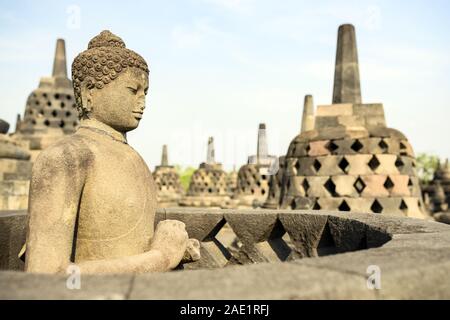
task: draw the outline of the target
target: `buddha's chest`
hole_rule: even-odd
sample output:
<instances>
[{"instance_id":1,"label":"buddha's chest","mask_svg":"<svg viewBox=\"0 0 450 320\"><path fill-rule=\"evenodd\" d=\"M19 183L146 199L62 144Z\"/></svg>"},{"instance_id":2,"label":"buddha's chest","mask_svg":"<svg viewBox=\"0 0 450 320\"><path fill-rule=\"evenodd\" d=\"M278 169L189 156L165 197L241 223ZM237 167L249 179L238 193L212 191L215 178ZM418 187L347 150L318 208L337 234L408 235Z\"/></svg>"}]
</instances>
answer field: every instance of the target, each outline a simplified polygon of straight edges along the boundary
<instances>
[{"instance_id":1,"label":"buddha's chest","mask_svg":"<svg viewBox=\"0 0 450 320\"><path fill-rule=\"evenodd\" d=\"M79 238L104 241L115 239L119 242L147 241L152 237L153 224L156 207L156 191L151 173L139 155L126 145L120 148L99 150L91 166L88 170L80 202L79 223Z\"/></svg>"}]
</instances>

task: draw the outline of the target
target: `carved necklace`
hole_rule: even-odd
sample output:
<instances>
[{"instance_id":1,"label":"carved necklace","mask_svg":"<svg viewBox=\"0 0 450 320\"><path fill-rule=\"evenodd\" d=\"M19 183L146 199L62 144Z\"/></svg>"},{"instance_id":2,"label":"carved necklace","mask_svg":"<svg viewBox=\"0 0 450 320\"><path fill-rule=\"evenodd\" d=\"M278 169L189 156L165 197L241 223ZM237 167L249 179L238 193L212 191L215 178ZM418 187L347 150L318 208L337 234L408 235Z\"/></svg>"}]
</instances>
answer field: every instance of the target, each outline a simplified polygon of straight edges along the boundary
<instances>
[{"instance_id":1,"label":"carved necklace","mask_svg":"<svg viewBox=\"0 0 450 320\"><path fill-rule=\"evenodd\" d=\"M101 134L105 135L111 138L112 140L123 143L128 145L127 141L125 140L121 140L116 138L112 135L106 131L101 129L91 127L87 126L80 126L77 128L84 128L98 133Z\"/></svg>"}]
</instances>

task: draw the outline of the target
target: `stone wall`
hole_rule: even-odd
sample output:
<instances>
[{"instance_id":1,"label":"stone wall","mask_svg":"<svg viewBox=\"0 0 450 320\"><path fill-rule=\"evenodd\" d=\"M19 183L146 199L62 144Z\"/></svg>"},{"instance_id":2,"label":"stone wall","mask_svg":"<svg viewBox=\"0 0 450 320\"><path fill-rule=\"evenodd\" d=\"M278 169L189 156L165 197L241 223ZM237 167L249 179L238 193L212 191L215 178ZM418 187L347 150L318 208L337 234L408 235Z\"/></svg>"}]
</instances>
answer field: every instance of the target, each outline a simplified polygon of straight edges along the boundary
<instances>
[{"instance_id":1,"label":"stone wall","mask_svg":"<svg viewBox=\"0 0 450 320\"><path fill-rule=\"evenodd\" d=\"M178 269L194 269L219 268L235 265L269 262L279 262L330 255L379 247L391 240L396 229L388 230L387 228L406 221L410 224L417 224L419 220L403 220L399 217L380 218L372 214L346 214L292 210L229 210L190 208L159 208L154 223L167 219L172 219L184 222L189 236L201 241L201 260L196 262L180 265ZM17 258L25 239L26 211L3 211L0 215L0 232L2 239L0 246L0 265L2 269L22 270L23 262Z\"/></svg>"},{"instance_id":2,"label":"stone wall","mask_svg":"<svg viewBox=\"0 0 450 320\"><path fill-rule=\"evenodd\" d=\"M9 271L0 271L0 299L450 299L450 283L444 280L450 271L450 226L418 219L370 214L339 213L322 211L242 210L221 210L176 208L158 210L158 219L179 219L185 221L190 235L202 241L202 261L196 266L184 266L185 269L198 267L215 269L189 270L141 275L82 276L80 290L70 290L66 288L67 275L40 275ZM227 259L219 259L218 246L219 238L224 241L220 234L226 223L241 242L240 250L229 252L230 260L238 259L243 252L251 261L245 265L235 265L217 269ZM0 216L1 245L5 243L5 228L10 231L9 243L23 239L23 226L26 217L22 211ZM381 275L381 287L378 291L367 288L368 269L371 265L379 268ZM283 238L283 230L287 231L289 238ZM281 250L287 246L291 251ZM4 260L4 253L0 251L0 255Z\"/></svg>"}]
</instances>

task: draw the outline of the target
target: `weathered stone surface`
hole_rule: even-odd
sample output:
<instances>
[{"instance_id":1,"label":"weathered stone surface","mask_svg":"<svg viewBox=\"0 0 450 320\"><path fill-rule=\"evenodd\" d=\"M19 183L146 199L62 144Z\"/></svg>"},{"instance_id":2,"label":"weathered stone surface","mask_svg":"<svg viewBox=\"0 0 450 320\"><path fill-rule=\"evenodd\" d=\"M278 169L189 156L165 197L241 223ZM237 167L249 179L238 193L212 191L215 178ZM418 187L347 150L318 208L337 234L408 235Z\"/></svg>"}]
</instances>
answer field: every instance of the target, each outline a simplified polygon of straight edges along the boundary
<instances>
[{"instance_id":1,"label":"weathered stone surface","mask_svg":"<svg viewBox=\"0 0 450 320\"><path fill-rule=\"evenodd\" d=\"M416 219L360 213L343 213L316 211L260 210L252 212L253 216L247 220L240 220L241 224L251 222L254 227L258 211L263 217L276 216L289 235L289 239L281 239L294 243L296 252L295 261L252 264L243 266L233 266L212 270L192 270L131 276L124 275L110 276L81 276L81 290L69 290L66 286L67 276L30 274L18 272L0 272L0 298L5 299L211 299L401 299L450 299L450 284L442 280L450 270L450 225ZM381 288L373 291L367 287L370 266L377 266L381 272ZM224 210L224 216L237 221L249 211L239 210ZM257 247L260 253L270 249L270 242L262 242L263 247ZM340 254L329 254L332 244ZM368 249L347 252L359 248L365 244ZM171 211L183 214L183 207ZM203 210L186 210L190 214ZM310 258L297 259L301 256Z\"/></svg>"},{"instance_id":2,"label":"weathered stone surface","mask_svg":"<svg viewBox=\"0 0 450 320\"><path fill-rule=\"evenodd\" d=\"M338 175L340 176L335 176L331 178L335 186L335 191L337 196L344 197L358 197L359 195L358 191L355 189L354 185L357 178L357 177L353 176L343 175Z\"/></svg>"},{"instance_id":3,"label":"weathered stone surface","mask_svg":"<svg viewBox=\"0 0 450 320\"><path fill-rule=\"evenodd\" d=\"M248 244L264 241L269 237L269 234L277 220L277 214L274 212L260 212L254 213L252 209L241 213L225 213L224 216L226 220L243 243Z\"/></svg>"},{"instance_id":4,"label":"weathered stone surface","mask_svg":"<svg viewBox=\"0 0 450 320\"><path fill-rule=\"evenodd\" d=\"M348 167L345 171L350 175L367 175L372 173L371 169L370 168L367 164L373 156L365 154L367 155L347 155L345 156L345 160L349 163Z\"/></svg>"},{"instance_id":5,"label":"weathered stone surface","mask_svg":"<svg viewBox=\"0 0 450 320\"><path fill-rule=\"evenodd\" d=\"M178 203L184 193L183 187L181 185L180 179L179 175L174 167L169 165L168 160L168 156L167 145L164 145L162 154L161 165L155 167L155 171L153 173L153 178L155 182L157 190L157 195L158 207L171 207L178 206Z\"/></svg>"},{"instance_id":6,"label":"weathered stone surface","mask_svg":"<svg viewBox=\"0 0 450 320\"><path fill-rule=\"evenodd\" d=\"M345 252L359 250L363 249L367 249L367 225L359 222L348 219L330 216L328 219L328 225L335 244L337 248L340 252Z\"/></svg>"},{"instance_id":7,"label":"weathered stone surface","mask_svg":"<svg viewBox=\"0 0 450 320\"><path fill-rule=\"evenodd\" d=\"M21 143L13 140L6 135L0 134L0 210L20 210L28 208L28 196L29 180L31 176L31 168L32 164L29 160L30 158L30 154L27 150L23 148Z\"/></svg>"},{"instance_id":8,"label":"weathered stone surface","mask_svg":"<svg viewBox=\"0 0 450 320\"><path fill-rule=\"evenodd\" d=\"M25 241L25 234L26 230L27 216L25 211L0 211L0 270L23 270L24 266L23 262L17 257Z\"/></svg>"},{"instance_id":9,"label":"weathered stone surface","mask_svg":"<svg viewBox=\"0 0 450 320\"><path fill-rule=\"evenodd\" d=\"M322 156L330 154L330 152L326 147L329 142L328 140L324 140L320 141L312 141L309 145L310 149L308 153L308 155L312 157L317 156Z\"/></svg>"},{"instance_id":10,"label":"weathered stone surface","mask_svg":"<svg viewBox=\"0 0 450 320\"><path fill-rule=\"evenodd\" d=\"M399 131L395 129L382 126L378 126L376 127L372 127L368 128L370 136L374 137L378 137L385 138L393 137L400 140L405 140L407 139L404 134Z\"/></svg>"},{"instance_id":11,"label":"weathered stone surface","mask_svg":"<svg viewBox=\"0 0 450 320\"><path fill-rule=\"evenodd\" d=\"M135 279L133 275L119 275L87 276L81 276L81 287L79 290L75 289L69 289L66 283L69 276L59 275L33 274L14 272L0 272L0 282L2 289L0 292L0 299L15 299L13 300L31 299L35 300L74 299L111 300L120 300L129 299L131 291L133 288Z\"/></svg>"},{"instance_id":12,"label":"weathered stone surface","mask_svg":"<svg viewBox=\"0 0 450 320\"><path fill-rule=\"evenodd\" d=\"M292 214L286 213L278 217L289 235L295 247L297 253L302 257L312 257L317 256L317 249L327 223L328 217L324 215L315 215L313 216L305 214L297 214L299 213Z\"/></svg>"},{"instance_id":13,"label":"weathered stone surface","mask_svg":"<svg viewBox=\"0 0 450 320\"><path fill-rule=\"evenodd\" d=\"M448 224L450 224L450 213L446 212L438 212L432 217L434 217L436 221Z\"/></svg>"},{"instance_id":14,"label":"weathered stone surface","mask_svg":"<svg viewBox=\"0 0 450 320\"><path fill-rule=\"evenodd\" d=\"M304 99L303 113L302 117L301 132L309 131L313 130L315 125L314 108L313 99L312 95L306 95Z\"/></svg>"},{"instance_id":15,"label":"weathered stone surface","mask_svg":"<svg viewBox=\"0 0 450 320\"><path fill-rule=\"evenodd\" d=\"M222 210L214 209L216 210L206 209L195 209L183 208L182 212L179 209L171 208L157 210L160 212L164 210L165 212L165 219L177 220L186 223L186 229L190 237L202 241L210 237L215 235L219 230L215 230L217 225L223 220L224 214Z\"/></svg>"},{"instance_id":16,"label":"weathered stone surface","mask_svg":"<svg viewBox=\"0 0 450 320\"><path fill-rule=\"evenodd\" d=\"M137 128L142 117L148 86L148 66L143 58L125 47L123 40L108 31L103 31L89 42L88 49L77 56L73 62L74 90L81 123L77 131L42 151L34 163L30 188L30 198L25 271L39 273L64 273L71 262L76 263L82 273L136 273L172 270L181 262L189 241L184 222L165 220L154 227L156 204L156 188L150 171L140 155L127 144L126 132ZM105 59L102 77L90 78L91 72L100 72L93 62Z\"/></svg>"},{"instance_id":17,"label":"weathered stone surface","mask_svg":"<svg viewBox=\"0 0 450 320\"><path fill-rule=\"evenodd\" d=\"M347 24L339 26L337 44L335 70L333 97L333 103L361 103L361 94L359 72L355 30L353 26L354 25Z\"/></svg>"}]
</instances>

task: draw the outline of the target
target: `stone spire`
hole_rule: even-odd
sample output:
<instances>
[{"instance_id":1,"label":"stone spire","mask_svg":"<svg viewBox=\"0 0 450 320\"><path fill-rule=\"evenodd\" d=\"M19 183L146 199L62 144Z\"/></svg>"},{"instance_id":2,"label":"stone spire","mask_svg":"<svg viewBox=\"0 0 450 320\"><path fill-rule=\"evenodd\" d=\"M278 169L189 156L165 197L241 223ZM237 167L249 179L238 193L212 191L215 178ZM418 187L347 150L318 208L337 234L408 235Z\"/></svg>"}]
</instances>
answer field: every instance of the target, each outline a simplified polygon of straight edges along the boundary
<instances>
[{"instance_id":1,"label":"stone spire","mask_svg":"<svg viewBox=\"0 0 450 320\"><path fill-rule=\"evenodd\" d=\"M267 158L268 154L268 147L266 135L266 126L264 123L260 123L262 124L259 124L258 134L257 149L257 161L259 162L260 159L264 159Z\"/></svg>"},{"instance_id":2,"label":"stone spire","mask_svg":"<svg viewBox=\"0 0 450 320\"><path fill-rule=\"evenodd\" d=\"M16 121L15 132L18 132L20 129L22 118L21 120L21 115L19 114L17 114Z\"/></svg>"},{"instance_id":3,"label":"stone spire","mask_svg":"<svg viewBox=\"0 0 450 320\"><path fill-rule=\"evenodd\" d=\"M161 162L161 166L168 166L168 156L167 145L163 145L162 155Z\"/></svg>"},{"instance_id":4,"label":"stone spire","mask_svg":"<svg viewBox=\"0 0 450 320\"><path fill-rule=\"evenodd\" d=\"M339 27L338 35L335 67L335 71L333 97L333 104L346 103L361 103L361 95L359 69L356 40L355 29L353 25L349 24L344 24Z\"/></svg>"},{"instance_id":5,"label":"stone spire","mask_svg":"<svg viewBox=\"0 0 450 320\"><path fill-rule=\"evenodd\" d=\"M306 95L304 99L304 104L302 118L301 128L301 132L309 131L314 129L314 124L315 120L314 115L314 108L313 99L312 95Z\"/></svg>"},{"instance_id":6,"label":"stone spire","mask_svg":"<svg viewBox=\"0 0 450 320\"><path fill-rule=\"evenodd\" d=\"M214 164L215 162L215 157L214 142L213 137L209 137L208 139L207 154L207 159L206 163L209 164Z\"/></svg>"},{"instance_id":7,"label":"stone spire","mask_svg":"<svg viewBox=\"0 0 450 320\"><path fill-rule=\"evenodd\" d=\"M67 71L65 43L66 42L62 39L57 39L57 41L54 60L53 65L53 69L52 76L56 78L56 77L67 78Z\"/></svg>"},{"instance_id":8,"label":"stone spire","mask_svg":"<svg viewBox=\"0 0 450 320\"><path fill-rule=\"evenodd\" d=\"M435 200L442 202L445 202L446 196L445 198L445 193L440 182L441 181L437 181L435 185Z\"/></svg>"}]
</instances>

